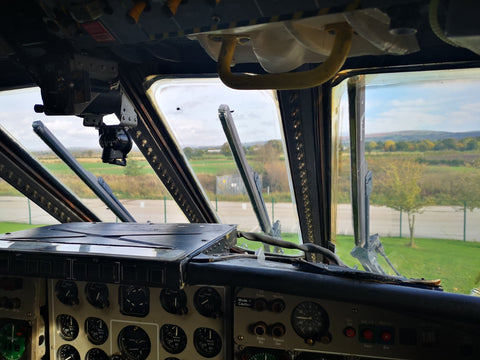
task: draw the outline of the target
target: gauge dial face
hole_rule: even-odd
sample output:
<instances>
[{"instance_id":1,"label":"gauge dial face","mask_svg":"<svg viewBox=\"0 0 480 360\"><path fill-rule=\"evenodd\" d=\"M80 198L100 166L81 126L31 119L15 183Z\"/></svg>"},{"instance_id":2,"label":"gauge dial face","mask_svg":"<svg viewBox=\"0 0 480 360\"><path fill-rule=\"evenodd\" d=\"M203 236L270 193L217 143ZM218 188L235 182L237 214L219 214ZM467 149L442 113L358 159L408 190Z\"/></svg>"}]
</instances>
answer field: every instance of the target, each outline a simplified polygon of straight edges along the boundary
<instances>
[{"instance_id":1,"label":"gauge dial face","mask_svg":"<svg viewBox=\"0 0 480 360\"><path fill-rule=\"evenodd\" d=\"M297 334L304 339L319 340L322 334L328 332L329 320L326 312L318 303L306 301L308 302L303 302L296 306L292 313L291 318L292 327Z\"/></svg>"},{"instance_id":2,"label":"gauge dial face","mask_svg":"<svg viewBox=\"0 0 480 360\"><path fill-rule=\"evenodd\" d=\"M149 337L147 333L141 328L137 326L131 325L123 328L120 332L118 338L118 345L121 351L122 355L126 358L130 360L145 360L150 353L151 349L151 342Z\"/></svg>"},{"instance_id":3,"label":"gauge dial face","mask_svg":"<svg viewBox=\"0 0 480 360\"><path fill-rule=\"evenodd\" d=\"M139 287L130 285L128 286L120 286L119 291L120 311L125 315L144 317L149 314L149 289L146 287Z\"/></svg>"},{"instance_id":4,"label":"gauge dial face","mask_svg":"<svg viewBox=\"0 0 480 360\"><path fill-rule=\"evenodd\" d=\"M160 332L160 340L164 349L170 353L175 354L182 352L185 348L187 344L187 338L185 333L183 329L176 325L166 324L161 327Z\"/></svg>"},{"instance_id":5,"label":"gauge dial face","mask_svg":"<svg viewBox=\"0 0 480 360\"><path fill-rule=\"evenodd\" d=\"M108 288L105 284L97 283L87 283L85 287L85 293L87 301L93 306L101 309L109 307L109 292Z\"/></svg>"},{"instance_id":6,"label":"gauge dial face","mask_svg":"<svg viewBox=\"0 0 480 360\"><path fill-rule=\"evenodd\" d=\"M85 360L110 360L110 358L102 349L96 348L92 348L86 353Z\"/></svg>"},{"instance_id":7,"label":"gauge dial face","mask_svg":"<svg viewBox=\"0 0 480 360\"><path fill-rule=\"evenodd\" d=\"M220 295L217 290L211 287L202 287L195 292L194 299L194 303L195 307L200 314L206 317L216 318L222 315L222 300Z\"/></svg>"},{"instance_id":8,"label":"gauge dial face","mask_svg":"<svg viewBox=\"0 0 480 360\"><path fill-rule=\"evenodd\" d=\"M176 314L180 315L187 314L188 310L186 306L187 304L187 298L186 294L184 290L168 289L163 289L160 294L160 301L164 309L168 312L172 314Z\"/></svg>"},{"instance_id":9,"label":"gauge dial face","mask_svg":"<svg viewBox=\"0 0 480 360\"><path fill-rule=\"evenodd\" d=\"M80 355L77 349L71 345L67 344L63 344L65 345L60 346L57 352L57 356L58 360L81 360Z\"/></svg>"},{"instance_id":10,"label":"gauge dial face","mask_svg":"<svg viewBox=\"0 0 480 360\"><path fill-rule=\"evenodd\" d=\"M90 342L96 345L100 345L106 342L108 338L109 333L107 324L103 320L99 318L93 317L88 317L85 321L85 332L87 333L87 337Z\"/></svg>"},{"instance_id":11,"label":"gauge dial face","mask_svg":"<svg viewBox=\"0 0 480 360\"><path fill-rule=\"evenodd\" d=\"M8 322L0 330L0 358L8 360L16 360L20 359L24 355L26 343L26 330L23 326L19 326L12 322Z\"/></svg>"},{"instance_id":12,"label":"gauge dial face","mask_svg":"<svg viewBox=\"0 0 480 360\"><path fill-rule=\"evenodd\" d=\"M205 357L210 358L214 357L219 354L222 348L222 340L219 334L214 330L206 327L202 327L196 329L194 333L194 345L196 349L199 354Z\"/></svg>"},{"instance_id":13,"label":"gauge dial face","mask_svg":"<svg viewBox=\"0 0 480 360\"><path fill-rule=\"evenodd\" d=\"M78 289L76 283L72 281L66 280L60 280L56 283L55 290L56 296L59 301L64 304L70 306L79 304L78 293Z\"/></svg>"},{"instance_id":14,"label":"gauge dial face","mask_svg":"<svg viewBox=\"0 0 480 360\"><path fill-rule=\"evenodd\" d=\"M70 341L74 340L78 336L79 330L79 326L77 320L73 316L65 314L59 314L56 319L57 328L61 337L65 340Z\"/></svg>"}]
</instances>

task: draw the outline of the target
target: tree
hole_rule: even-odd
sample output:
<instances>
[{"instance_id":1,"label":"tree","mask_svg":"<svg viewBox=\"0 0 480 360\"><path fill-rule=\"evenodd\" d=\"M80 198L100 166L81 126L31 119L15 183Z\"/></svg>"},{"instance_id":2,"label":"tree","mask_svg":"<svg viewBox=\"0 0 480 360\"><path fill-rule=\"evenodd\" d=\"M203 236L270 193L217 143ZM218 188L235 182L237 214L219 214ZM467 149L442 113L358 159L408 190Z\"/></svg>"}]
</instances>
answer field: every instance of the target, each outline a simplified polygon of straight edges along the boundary
<instances>
[{"instance_id":1,"label":"tree","mask_svg":"<svg viewBox=\"0 0 480 360\"><path fill-rule=\"evenodd\" d=\"M193 158L194 153L194 149L190 147L185 147L183 150L186 157L189 159Z\"/></svg>"},{"instance_id":2,"label":"tree","mask_svg":"<svg viewBox=\"0 0 480 360\"><path fill-rule=\"evenodd\" d=\"M414 240L415 214L420 213L422 208L427 204L420 196L421 188L419 184L423 173L425 169L425 165L416 162L411 160L395 160L386 165L385 170L385 181L384 185L388 194L385 200L386 206L399 211L403 211L407 213L410 236L410 241L409 246L414 247L415 245Z\"/></svg>"},{"instance_id":3,"label":"tree","mask_svg":"<svg viewBox=\"0 0 480 360\"><path fill-rule=\"evenodd\" d=\"M465 150L471 151L469 150L477 150L480 148L479 144L477 140L473 138L468 138L465 142Z\"/></svg>"},{"instance_id":4,"label":"tree","mask_svg":"<svg viewBox=\"0 0 480 360\"><path fill-rule=\"evenodd\" d=\"M394 141L390 140L386 140L384 146L384 150L387 151L395 151L396 147L395 145L396 145Z\"/></svg>"},{"instance_id":5,"label":"tree","mask_svg":"<svg viewBox=\"0 0 480 360\"><path fill-rule=\"evenodd\" d=\"M232 155L232 153L229 145L228 142L225 142L222 146L220 150L221 154L222 154L227 157Z\"/></svg>"},{"instance_id":6,"label":"tree","mask_svg":"<svg viewBox=\"0 0 480 360\"><path fill-rule=\"evenodd\" d=\"M124 174L127 176L135 176L140 175L141 171L141 167L139 161L135 160L131 159L133 160L128 160L127 163L126 167L124 169Z\"/></svg>"},{"instance_id":7,"label":"tree","mask_svg":"<svg viewBox=\"0 0 480 360\"><path fill-rule=\"evenodd\" d=\"M373 141L369 141L367 145L367 150L369 153L377 148L377 144L376 142L372 140Z\"/></svg>"},{"instance_id":8,"label":"tree","mask_svg":"<svg viewBox=\"0 0 480 360\"><path fill-rule=\"evenodd\" d=\"M480 208L480 175L477 173L466 173L460 175L452 185L452 191L454 195L454 199L455 205L463 207L465 203L467 207L471 212L476 208Z\"/></svg>"},{"instance_id":9,"label":"tree","mask_svg":"<svg viewBox=\"0 0 480 360\"><path fill-rule=\"evenodd\" d=\"M403 141L400 141L395 144L395 149L398 151L407 151L409 148L409 144L407 142Z\"/></svg>"}]
</instances>

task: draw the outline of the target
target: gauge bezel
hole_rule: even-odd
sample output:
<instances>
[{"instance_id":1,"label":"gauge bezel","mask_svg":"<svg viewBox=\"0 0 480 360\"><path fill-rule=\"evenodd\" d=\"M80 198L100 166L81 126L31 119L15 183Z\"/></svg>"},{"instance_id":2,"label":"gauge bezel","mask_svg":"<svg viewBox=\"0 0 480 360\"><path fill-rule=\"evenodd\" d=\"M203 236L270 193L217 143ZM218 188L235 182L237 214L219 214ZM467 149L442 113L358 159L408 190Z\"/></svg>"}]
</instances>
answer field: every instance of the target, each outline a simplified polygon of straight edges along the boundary
<instances>
[{"instance_id":1,"label":"gauge bezel","mask_svg":"<svg viewBox=\"0 0 480 360\"><path fill-rule=\"evenodd\" d=\"M105 321L99 318L95 317L87 317L84 324L86 335L87 333L87 338L92 344L97 345L101 345L105 343L108 339L109 335L109 331L108 326ZM95 329L100 321L103 324L104 328L105 336L100 339L96 339L93 335L92 337L92 331L91 322L95 322Z\"/></svg>"},{"instance_id":2,"label":"gauge bezel","mask_svg":"<svg viewBox=\"0 0 480 360\"><path fill-rule=\"evenodd\" d=\"M213 287L206 286L200 288L195 292L194 297L194 305L197 311L202 315L206 317L215 318L222 316L222 298L219 292Z\"/></svg>"},{"instance_id":3,"label":"gauge bezel","mask_svg":"<svg viewBox=\"0 0 480 360\"><path fill-rule=\"evenodd\" d=\"M145 330L139 326L133 325L128 325L123 328L118 335L117 343L123 357L130 360L145 360L149 355L152 349L151 346L151 342L150 338ZM135 339L135 338L140 336L146 341L146 345L143 350L136 353L132 353L129 348L129 345L124 342L125 338L129 340Z\"/></svg>"},{"instance_id":4,"label":"gauge bezel","mask_svg":"<svg viewBox=\"0 0 480 360\"><path fill-rule=\"evenodd\" d=\"M316 302L310 301L305 301L296 305L291 314L291 324L293 329L297 335L306 340L312 340L319 341L322 335L328 332L329 322L328 314L322 306ZM299 319L301 315L302 319Z\"/></svg>"},{"instance_id":5,"label":"gauge bezel","mask_svg":"<svg viewBox=\"0 0 480 360\"><path fill-rule=\"evenodd\" d=\"M79 327L78 321L76 320L74 316L67 314L59 314L56 318L56 324L59 336L63 339L67 341L71 341L75 340L78 336L80 328ZM73 330L73 334L69 334L64 331L67 326L70 326ZM67 321L70 320L70 324L65 325L65 321Z\"/></svg>"},{"instance_id":6,"label":"gauge bezel","mask_svg":"<svg viewBox=\"0 0 480 360\"><path fill-rule=\"evenodd\" d=\"M184 351L187 345L187 337L185 332L180 326L172 324L164 324L160 330L160 341L164 349L171 354L178 354ZM178 335L172 335L172 331L176 330ZM168 345L173 341L175 342L175 346ZM180 341L176 340L177 337Z\"/></svg>"},{"instance_id":7,"label":"gauge bezel","mask_svg":"<svg viewBox=\"0 0 480 360\"><path fill-rule=\"evenodd\" d=\"M110 304L109 301L109 290L106 284L100 283L88 282L85 286L85 296L88 302L93 306L100 309L108 308Z\"/></svg>"},{"instance_id":8,"label":"gauge bezel","mask_svg":"<svg viewBox=\"0 0 480 360\"><path fill-rule=\"evenodd\" d=\"M202 356L208 358L212 358L216 356L221 353L223 346L223 342L221 336L213 329L205 327L199 327L194 332L194 345L197 352ZM213 339L213 350L209 350L207 351L203 348L202 343L206 341L212 341ZM206 340L205 336L206 336L205 332L209 332L209 336L212 340ZM212 345L207 345L211 347Z\"/></svg>"}]
</instances>

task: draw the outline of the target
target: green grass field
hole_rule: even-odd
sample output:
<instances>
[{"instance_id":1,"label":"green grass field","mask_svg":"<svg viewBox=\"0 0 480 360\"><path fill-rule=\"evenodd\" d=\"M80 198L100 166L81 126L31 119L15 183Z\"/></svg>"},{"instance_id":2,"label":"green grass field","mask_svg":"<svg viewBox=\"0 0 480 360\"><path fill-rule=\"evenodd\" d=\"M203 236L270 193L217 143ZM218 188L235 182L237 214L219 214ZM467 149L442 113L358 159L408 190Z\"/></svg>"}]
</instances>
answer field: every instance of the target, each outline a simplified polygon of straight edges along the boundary
<instances>
[{"instance_id":1,"label":"green grass field","mask_svg":"<svg viewBox=\"0 0 480 360\"><path fill-rule=\"evenodd\" d=\"M38 227L39 227L43 225L32 225L20 223L8 222L0 222L0 232L1 234L11 232Z\"/></svg>"},{"instance_id":2,"label":"green grass field","mask_svg":"<svg viewBox=\"0 0 480 360\"><path fill-rule=\"evenodd\" d=\"M478 286L480 273L480 243L476 243L439 239L415 239L417 246L413 248L406 246L408 239L395 237L393 238L382 238L381 240L389 259L400 273L408 278L441 279L444 290L448 292L468 294L473 287ZM348 265L363 270L363 268L358 260L349 254L354 246L354 240L352 236L337 235L336 254ZM262 246L260 243L247 241L239 238L239 245L246 244L250 250L255 250ZM380 264L389 275L396 275L382 257L378 256ZM298 241L298 236L294 234L282 234L283 239L289 241ZM298 251L286 249L284 254L291 255L298 255Z\"/></svg>"},{"instance_id":3,"label":"green grass field","mask_svg":"<svg viewBox=\"0 0 480 360\"><path fill-rule=\"evenodd\" d=\"M198 174L221 175L230 174L236 172L237 170L235 163L232 158L230 159L223 157L223 159L208 159L194 160L190 160L190 163L194 171Z\"/></svg>"},{"instance_id":4,"label":"green grass field","mask_svg":"<svg viewBox=\"0 0 480 360\"><path fill-rule=\"evenodd\" d=\"M405 245L409 242L407 238L381 238L387 256L400 273L408 278L441 279L444 290L450 292L468 294L474 286L478 286L480 273L480 243L465 242L453 240L415 238L416 247L412 248ZM362 268L358 261L349 255L354 243L352 236L345 236L337 235L336 252L347 265ZM390 274L394 273L380 255L379 261L383 268Z\"/></svg>"}]
</instances>

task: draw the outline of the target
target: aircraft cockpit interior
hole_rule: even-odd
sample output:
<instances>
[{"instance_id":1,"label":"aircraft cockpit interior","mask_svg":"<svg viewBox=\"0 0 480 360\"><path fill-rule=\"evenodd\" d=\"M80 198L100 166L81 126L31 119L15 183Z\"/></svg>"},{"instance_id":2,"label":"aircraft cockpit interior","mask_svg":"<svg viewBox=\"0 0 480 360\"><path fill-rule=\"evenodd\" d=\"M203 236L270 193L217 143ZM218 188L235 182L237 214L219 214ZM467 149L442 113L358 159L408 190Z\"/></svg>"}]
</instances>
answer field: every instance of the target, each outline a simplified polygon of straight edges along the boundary
<instances>
[{"instance_id":1,"label":"aircraft cockpit interior","mask_svg":"<svg viewBox=\"0 0 480 360\"><path fill-rule=\"evenodd\" d=\"M463 0L7 0L1 2L0 46L0 360L267 360L476 359L480 358L480 50L479 3Z\"/></svg>"}]
</instances>

